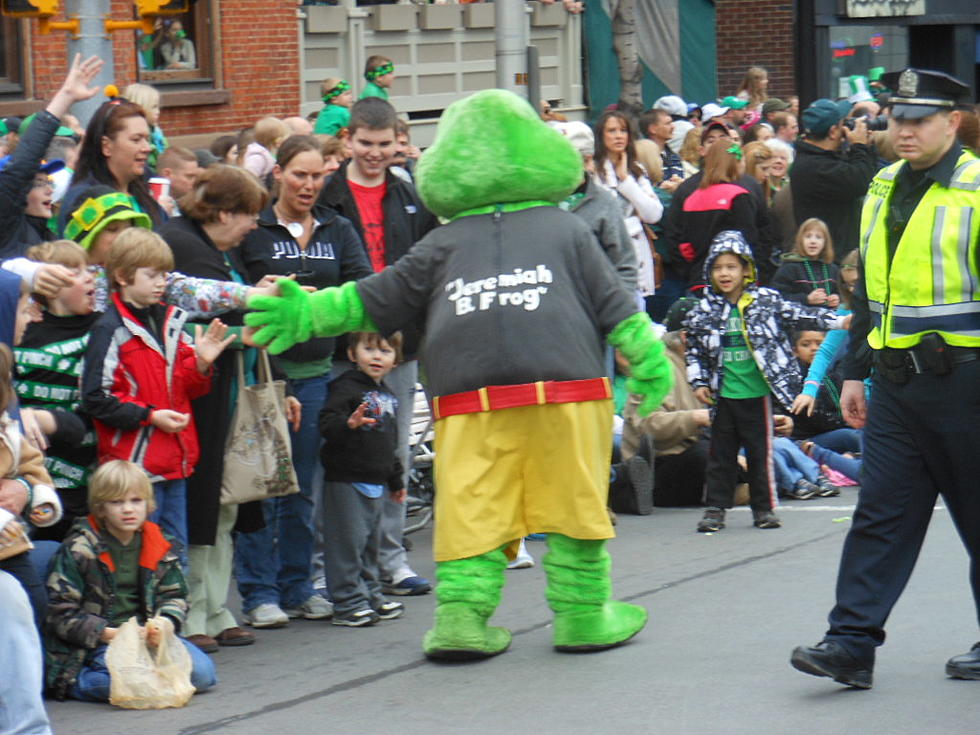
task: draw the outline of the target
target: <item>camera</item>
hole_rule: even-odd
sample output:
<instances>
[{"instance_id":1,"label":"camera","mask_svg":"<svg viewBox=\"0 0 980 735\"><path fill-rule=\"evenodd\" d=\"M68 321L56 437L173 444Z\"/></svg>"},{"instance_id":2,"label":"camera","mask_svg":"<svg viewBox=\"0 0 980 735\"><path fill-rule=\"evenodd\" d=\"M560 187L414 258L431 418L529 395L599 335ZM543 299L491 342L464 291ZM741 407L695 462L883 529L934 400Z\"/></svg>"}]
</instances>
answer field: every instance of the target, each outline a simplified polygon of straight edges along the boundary
<instances>
[{"instance_id":1,"label":"camera","mask_svg":"<svg viewBox=\"0 0 980 735\"><path fill-rule=\"evenodd\" d=\"M888 130L888 115L882 115L874 117L869 115L864 117L867 123L867 129L871 132ZM856 121L862 118L848 118L843 121L843 125L853 131Z\"/></svg>"}]
</instances>

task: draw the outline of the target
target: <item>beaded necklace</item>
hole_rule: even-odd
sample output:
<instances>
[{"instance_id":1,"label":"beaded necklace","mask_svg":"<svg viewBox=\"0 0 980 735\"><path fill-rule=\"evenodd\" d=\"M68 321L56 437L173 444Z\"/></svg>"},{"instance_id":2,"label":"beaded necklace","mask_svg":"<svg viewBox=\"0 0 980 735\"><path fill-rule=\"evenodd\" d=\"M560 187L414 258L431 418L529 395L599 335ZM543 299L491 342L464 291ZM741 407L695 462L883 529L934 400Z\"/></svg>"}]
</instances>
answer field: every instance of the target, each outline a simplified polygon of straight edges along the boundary
<instances>
[{"instance_id":1,"label":"beaded necklace","mask_svg":"<svg viewBox=\"0 0 980 735\"><path fill-rule=\"evenodd\" d=\"M823 277L820 282L816 279L809 259L804 259L803 264L808 276L810 283L814 285L812 290L817 290L822 282L825 293L830 294L833 286L832 281L829 276L829 270L826 263L821 263Z\"/></svg>"}]
</instances>

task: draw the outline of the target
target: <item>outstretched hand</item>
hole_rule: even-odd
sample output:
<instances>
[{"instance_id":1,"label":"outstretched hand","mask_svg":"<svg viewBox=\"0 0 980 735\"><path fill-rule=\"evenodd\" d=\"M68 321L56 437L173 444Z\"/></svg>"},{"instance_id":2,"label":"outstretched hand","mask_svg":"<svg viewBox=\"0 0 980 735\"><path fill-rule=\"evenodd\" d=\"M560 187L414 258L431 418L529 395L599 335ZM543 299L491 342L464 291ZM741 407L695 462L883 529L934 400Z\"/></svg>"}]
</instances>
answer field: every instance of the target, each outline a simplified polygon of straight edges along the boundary
<instances>
[{"instance_id":1,"label":"outstretched hand","mask_svg":"<svg viewBox=\"0 0 980 735\"><path fill-rule=\"evenodd\" d=\"M377 423L377 419L365 416L368 407L366 403L362 402L347 420L347 424L350 429L355 430L365 425L370 426Z\"/></svg>"},{"instance_id":2,"label":"outstretched hand","mask_svg":"<svg viewBox=\"0 0 980 735\"><path fill-rule=\"evenodd\" d=\"M673 369L669 359L666 355L664 344L655 334L652 322L646 313L635 313L618 324L608 336L609 343L620 350L629 362L631 378L627 381L627 391L644 397L637 411L642 416L652 413L662 402L673 386Z\"/></svg>"},{"instance_id":3,"label":"outstretched hand","mask_svg":"<svg viewBox=\"0 0 980 735\"><path fill-rule=\"evenodd\" d=\"M76 54L61 89L71 96L74 102L89 99L97 94L101 88L100 86L89 86L92 81L101 72L105 62L97 56L90 56L82 62L80 54Z\"/></svg>"},{"instance_id":4,"label":"outstretched hand","mask_svg":"<svg viewBox=\"0 0 980 735\"><path fill-rule=\"evenodd\" d=\"M104 64L103 60L96 56L92 56L82 61L80 54L76 54L73 59L68 73L61 87L46 107L48 112L60 119L66 115L74 103L92 98L100 91L100 86L88 86L102 70Z\"/></svg>"},{"instance_id":5,"label":"outstretched hand","mask_svg":"<svg viewBox=\"0 0 980 735\"><path fill-rule=\"evenodd\" d=\"M244 316L246 325L259 328L252 337L257 345L268 345L270 354L278 354L299 343L310 339L312 325L310 299L310 295L293 280L282 279L276 282L281 296L254 294L248 298L248 307L254 311Z\"/></svg>"},{"instance_id":6,"label":"outstretched hand","mask_svg":"<svg viewBox=\"0 0 980 735\"><path fill-rule=\"evenodd\" d=\"M202 333L201 325L195 325L195 350L198 360L198 366L202 373L206 373L210 366L231 342L237 338L235 334L228 334L228 326L216 318L211 321L206 331Z\"/></svg>"}]
</instances>

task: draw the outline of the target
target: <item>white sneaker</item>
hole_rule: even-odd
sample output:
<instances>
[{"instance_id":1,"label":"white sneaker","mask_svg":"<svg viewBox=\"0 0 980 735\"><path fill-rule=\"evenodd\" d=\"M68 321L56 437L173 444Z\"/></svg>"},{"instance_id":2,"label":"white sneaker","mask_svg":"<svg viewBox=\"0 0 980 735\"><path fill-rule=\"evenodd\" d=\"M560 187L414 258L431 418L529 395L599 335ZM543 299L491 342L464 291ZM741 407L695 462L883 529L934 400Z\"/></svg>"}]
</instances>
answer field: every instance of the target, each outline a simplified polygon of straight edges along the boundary
<instances>
[{"instance_id":1,"label":"white sneaker","mask_svg":"<svg viewBox=\"0 0 980 735\"><path fill-rule=\"evenodd\" d=\"M287 626L289 622L289 618L286 614L277 604L271 603L265 603L259 605L251 610L243 612L242 618L244 623L252 627L259 628L275 628Z\"/></svg>"},{"instance_id":2,"label":"white sneaker","mask_svg":"<svg viewBox=\"0 0 980 735\"><path fill-rule=\"evenodd\" d=\"M535 561L526 548L525 541L522 539L516 556L514 560L508 563L507 569L524 569L534 567Z\"/></svg>"},{"instance_id":3,"label":"white sneaker","mask_svg":"<svg viewBox=\"0 0 980 735\"><path fill-rule=\"evenodd\" d=\"M281 611L289 618L302 618L312 620L317 620L329 618L333 615L333 605L323 597L319 595L313 595L299 606L295 608L288 608Z\"/></svg>"}]
</instances>

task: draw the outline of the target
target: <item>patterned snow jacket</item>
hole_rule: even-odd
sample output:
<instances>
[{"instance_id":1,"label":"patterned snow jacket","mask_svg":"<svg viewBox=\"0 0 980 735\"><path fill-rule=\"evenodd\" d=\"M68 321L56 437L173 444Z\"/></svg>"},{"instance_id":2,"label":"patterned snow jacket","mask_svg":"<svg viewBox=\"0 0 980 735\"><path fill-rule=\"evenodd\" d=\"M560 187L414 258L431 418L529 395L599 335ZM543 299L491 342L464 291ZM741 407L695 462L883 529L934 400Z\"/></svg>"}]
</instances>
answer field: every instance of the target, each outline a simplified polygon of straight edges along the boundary
<instances>
[{"instance_id":1,"label":"patterned snow jacket","mask_svg":"<svg viewBox=\"0 0 980 735\"><path fill-rule=\"evenodd\" d=\"M49 602L44 628L46 683L53 696L64 700L74 684L88 654L100 645L100 637L112 618L116 591L115 566L108 549L105 533L93 515L77 520L54 557L46 585ZM186 615L188 589L173 546L156 524L148 521L143 524L140 557L140 622L163 614L173 620L175 631L179 632Z\"/></svg>"},{"instance_id":2,"label":"patterned snow jacket","mask_svg":"<svg viewBox=\"0 0 980 735\"><path fill-rule=\"evenodd\" d=\"M739 231L726 230L715 236L704 264L703 275L706 283L711 284L711 265L722 253L734 253L749 265L745 289L738 301L745 337L757 365L782 409L786 412L802 389L803 379L798 361L793 354L790 338L790 331L800 329L826 330L843 327L843 319L830 309L805 306L786 299L776 291L755 285L755 267L749 244ZM687 330L687 375L692 388L709 387L717 396L724 372L722 361L722 338L732 304L709 284L699 302L684 319Z\"/></svg>"}]
</instances>

